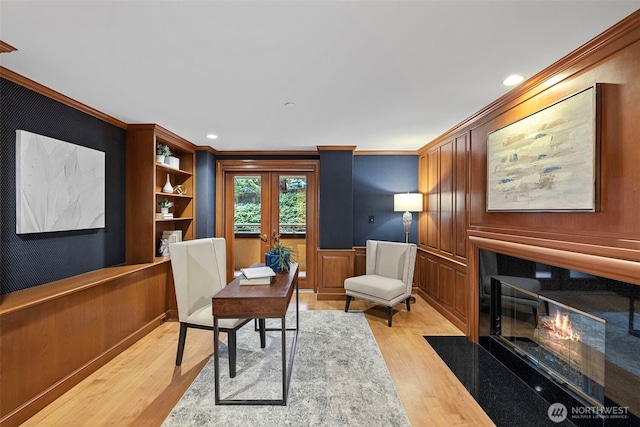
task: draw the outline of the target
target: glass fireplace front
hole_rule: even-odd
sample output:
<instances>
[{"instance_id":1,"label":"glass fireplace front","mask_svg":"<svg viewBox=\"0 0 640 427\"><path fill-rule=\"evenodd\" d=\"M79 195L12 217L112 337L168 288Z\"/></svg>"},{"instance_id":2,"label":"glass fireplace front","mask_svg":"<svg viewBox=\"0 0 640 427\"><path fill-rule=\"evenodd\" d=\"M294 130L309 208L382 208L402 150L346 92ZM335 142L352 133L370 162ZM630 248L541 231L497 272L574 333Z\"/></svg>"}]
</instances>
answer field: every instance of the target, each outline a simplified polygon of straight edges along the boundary
<instances>
[{"instance_id":1,"label":"glass fireplace front","mask_svg":"<svg viewBox=\"0 0 640 427\"><path fill-rule=\"evenodd\" d=\"M605 337L606 320L554 300L528 291L501 280L493 278L491 283L492 313L492 334L519 354L525 357L539 369L543 371L590 403L600 407L604 407ZM526 313L531 315L524 316L519 313Z\"/></svg>"},{"instance_id":2,"label":"glass fireplace front","mask_svg":"<svg viewBox=\"0 0 640 427\"><path fill-rule=\"evenodd\" d=\"M481 249L479 260L479 317L478 321L479 343L503 364L550 403L563 402L574 417L582 416L582 411L595 411L598 422L607 421L607 426L614 421L608 411L624 411L625 417L618 425L640 425L640 295L640 285L620 281L548 264Z\"/></svg>"}]
</instances>

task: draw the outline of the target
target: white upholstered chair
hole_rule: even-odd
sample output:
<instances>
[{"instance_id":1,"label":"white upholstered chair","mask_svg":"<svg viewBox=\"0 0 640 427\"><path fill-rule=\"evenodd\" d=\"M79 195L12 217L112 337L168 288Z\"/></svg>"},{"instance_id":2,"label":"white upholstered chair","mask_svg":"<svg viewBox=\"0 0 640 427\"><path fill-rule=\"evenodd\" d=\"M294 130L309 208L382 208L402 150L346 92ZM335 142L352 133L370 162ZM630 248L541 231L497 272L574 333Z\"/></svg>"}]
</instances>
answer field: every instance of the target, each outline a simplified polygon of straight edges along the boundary
<instances>
[{"instance_id":1,"label":"white upholstered chair","mask_svg":"<svg viewBox=\"0 0 640 427\"><path fill-rule=\"evenodd\" d=\"M188 328L204 329L213 331L212 296L227 285L226 270L226 244L224 238L205 238L175 243L169 245L177 304L180 330L176 361L177 366L181 365ZM219 319L219 330L228 334L229 369L231 378L236 376L236 331L252 319Z\"/></svg>"},{"instance_id":2,"label":"white upholstered chair","mask_svg":"<svg viewBox=\"0 0 640 427\"><path fill-rule=\"evenodd\" d=\"M352 296L387 306L388 327L392 326L393 305L405 300L407 309L410 312L410 302L416 255L417 248L415 244L368 240L366 244L366 274L359 276L348 278L343 282L346 294L345 312L348 312Z\"/></svg>"}]
</instances>

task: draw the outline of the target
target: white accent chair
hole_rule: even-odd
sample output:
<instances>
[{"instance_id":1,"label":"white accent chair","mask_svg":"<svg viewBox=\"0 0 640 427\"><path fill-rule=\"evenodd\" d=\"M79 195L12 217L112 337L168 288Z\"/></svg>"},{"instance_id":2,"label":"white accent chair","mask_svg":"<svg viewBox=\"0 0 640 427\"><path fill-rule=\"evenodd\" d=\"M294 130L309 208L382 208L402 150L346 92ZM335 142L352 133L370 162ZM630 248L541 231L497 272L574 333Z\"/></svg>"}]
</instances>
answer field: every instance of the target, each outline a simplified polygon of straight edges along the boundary
<instances>
[{"instance_id":1,"label":"white accent chair","mask_svg":"<svg viewBox=\"0 0 640 427\"><path fill-rule=\"evenodd\" d=\"M180 326L180 332L176 360L176 367L181 365L188 327L213 331L212 301L211 297L227 285L226 272L226 243L224 238L206 238L174 243L169 245ZM219 330L228 334L228 345L230 378L236 376L236 331L252 319L219 319ZM264 349L264 341L261 333L261 345Z\"/></svg>"},{"instance_id":2,"label":"white accent chair","mask_svg":"<svg viewBox=\"0 0 640 427\"><path fill-rule=\"evenodd\" d=\"M344 282L346 294L345 312L348 312L352 296L387 306L388 327L392 327L393 306L402 301L406 302L407 311L410 311L410 303L417 248L415 244L368 240L366 244L366 275L347 278Z\"/></svg>"}]
</instances>

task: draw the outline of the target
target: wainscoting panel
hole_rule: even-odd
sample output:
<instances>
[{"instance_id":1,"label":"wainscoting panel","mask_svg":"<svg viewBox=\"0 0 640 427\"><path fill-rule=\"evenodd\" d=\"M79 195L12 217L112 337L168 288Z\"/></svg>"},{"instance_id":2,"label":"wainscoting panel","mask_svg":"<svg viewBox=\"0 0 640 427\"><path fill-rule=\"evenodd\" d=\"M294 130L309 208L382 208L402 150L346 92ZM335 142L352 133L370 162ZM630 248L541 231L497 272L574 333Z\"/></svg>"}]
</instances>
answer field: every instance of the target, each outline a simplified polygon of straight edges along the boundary
<instances>
[{"instance_id":1,"label":"wainscoting panel","mask_svg":"<svg viewBox=\"0 0 640 427\"><path fill-rule=\"evenodd\" d=\"M355 251L351 249L346 250L318 249L317 276L317 300L326 300L343 299L345 294L344 291L344 279L354 276L355 256Z\"/></svg>"},{"instance_id":2,"label":"wainscoting panel","mask_svg":"<svg viewBox=\"0 0 640 427\"><path fill-rule=\"evenodd\" d=\"M418 277L418 294L433 306L463 332L467 333L468 329L469 309L468 296L471 292L467 289L466 266L435 255L418 248L415 277ZM420 280L426 280L426 285L421 285Z\"/></svg>"},{"instance_id":3,"label":"wainscoting panel","mask_svg":"<svg viewBox=\"0 0 640 427\"><path fill-rule=\"evenodd\" d=\"M175 298L168 298L174 292L172 287L170 263L164 260L157 263L114 267L103 269L5 295L0 306L0 322L2 326L2 339L0 343L0 423L4 426L19 425L139 339L166 319L168 308L175 307Z\"/></svg>"},{"instance_id":4,"label":"wainscoting panel","mask_svg":"<svg viewBox=\"0 0 640 427\"><path fill-rule=\"evenodd\" d=\"M355 255L355 261L354 276L365 275L366 273L366 247L354 247Z\"/></svg>"}]
</instances>

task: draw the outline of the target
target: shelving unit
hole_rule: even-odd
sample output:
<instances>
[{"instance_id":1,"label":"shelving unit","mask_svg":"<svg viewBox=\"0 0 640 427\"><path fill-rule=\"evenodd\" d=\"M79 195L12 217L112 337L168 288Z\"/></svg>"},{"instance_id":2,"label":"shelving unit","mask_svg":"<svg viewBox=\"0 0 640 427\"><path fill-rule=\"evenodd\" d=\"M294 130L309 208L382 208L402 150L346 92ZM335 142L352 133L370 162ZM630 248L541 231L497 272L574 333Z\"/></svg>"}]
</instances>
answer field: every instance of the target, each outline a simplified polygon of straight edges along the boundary
<instances>
[{"instance_id":1,"label":"shelving unit","mask_svg":"<svg viewBox=\"0 0 640 427\"><path fill-rule=\"evenodd\" d=\"M140 124L127 127L127 153L126 262L130 264L165 261L168 257L158 257L157 252L163 232L169 230L181 230L183 240L192 240L195 236L195 145L173 133L155 124ZM157 143L167 145L174 156L180 159L179 169L160 163L156 163L155 149ZM169 219L156 219L156 213L160 213L159 201L166 198L175 204L169 210L174 216ZM162 191L167 179L167 175L172 186L181 185L186 194L166 193Z\"/></svg>"}]
</instances>

